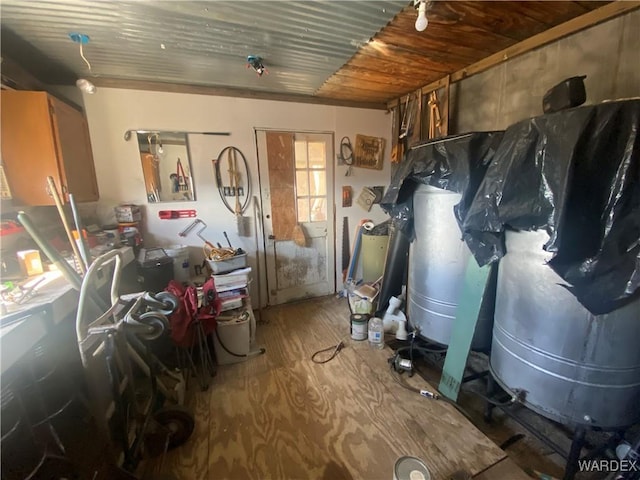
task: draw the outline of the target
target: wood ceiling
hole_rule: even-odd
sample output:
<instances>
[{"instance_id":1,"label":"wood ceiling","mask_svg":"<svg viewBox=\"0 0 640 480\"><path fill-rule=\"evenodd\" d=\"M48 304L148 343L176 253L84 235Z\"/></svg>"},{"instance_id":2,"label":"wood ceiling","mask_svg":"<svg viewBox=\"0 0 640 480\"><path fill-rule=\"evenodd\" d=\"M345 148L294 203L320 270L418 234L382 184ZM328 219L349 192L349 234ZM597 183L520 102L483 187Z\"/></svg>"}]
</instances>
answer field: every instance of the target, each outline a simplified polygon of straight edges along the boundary
<instances>
[{"instance_id":1,"label":"wood ceiling","mask_svg":"<svg viewBox=\"0 0 640 480\"><path fill-rule=\"evenodd\" d=\"M362 47L346 64L326 80L316 95L334 99L357 100L363 102L388 102L423 86L466 68L496 53L563 23L602 7L611 2L565 1L436 1L431 3L427 15L429 23L425 32L415 31L416 9L412 6L407 6L367 44Z\"/></svg>"}]
</instances>

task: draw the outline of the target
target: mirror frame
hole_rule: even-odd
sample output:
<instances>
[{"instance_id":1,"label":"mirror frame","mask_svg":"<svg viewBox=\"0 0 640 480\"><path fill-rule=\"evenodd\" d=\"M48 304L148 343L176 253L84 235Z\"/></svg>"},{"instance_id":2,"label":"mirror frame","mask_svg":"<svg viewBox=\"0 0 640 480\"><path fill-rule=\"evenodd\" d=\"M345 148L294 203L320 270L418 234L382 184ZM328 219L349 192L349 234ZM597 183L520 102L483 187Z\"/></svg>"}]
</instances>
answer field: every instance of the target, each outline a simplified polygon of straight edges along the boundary
<instances>
[{"instance_id":1,"label":"mirror frame","mask_svg":"<svg viewBox=\"0 0 640 480\"><path fill-rule=\"evenodd\" d=\"M196 201L196 197L194 177L194 172L192 167L191 150L190 151L189 135L192 134L222 136L230 136L231 132L211 132L189 131L153 129L130 129L125 131L123 140L128 141L134 136L138 144L138 153L142 155L141 147L139 139L139 135L157 135L161 138L162 133L171 134L182 134L185 138L185 144L187 155L187 162L189 167L190 175L189 187L192 194L192 200L150 200L150 195L145 185L145 192L148 203L160 203L183 202L192 202ZM145 176L144 167L143 165L143 176ZM140 161L142 164L142 157Z\"/></svg>"},{"instance_id":2,"label":"mirror frame","mask_svg":"<svg viewBox=\"0 0 640 480\"><path fill-rule=\"evenodd\" d=\"M145 191L148 203L192 202L196 201L196 194L188 133L163 130L158 131L136 132L136 136L145 185ZM163 158L162 154L154 153L151 147L154 143L159 147L171 145L179 149L177 158L182 170L182 184L179 184L178 169L169 176L170 180L166 183L167 166L171 165L169 158ZM180 153L184 145L186 159L182 159ZM149 185L150 180L152 185L158 184L156 189L151 191ZM175 142L166 140L168 136L174 137ZM184 198L166 198L172 196L180 197L180 192ZM146 145L149 145L149 153L146 152ZM153 155L153 159L147 159ZM149 162L155 164L150 166ZM150 174L153 181L149 178Z\"/></svg>"}]
</instances>

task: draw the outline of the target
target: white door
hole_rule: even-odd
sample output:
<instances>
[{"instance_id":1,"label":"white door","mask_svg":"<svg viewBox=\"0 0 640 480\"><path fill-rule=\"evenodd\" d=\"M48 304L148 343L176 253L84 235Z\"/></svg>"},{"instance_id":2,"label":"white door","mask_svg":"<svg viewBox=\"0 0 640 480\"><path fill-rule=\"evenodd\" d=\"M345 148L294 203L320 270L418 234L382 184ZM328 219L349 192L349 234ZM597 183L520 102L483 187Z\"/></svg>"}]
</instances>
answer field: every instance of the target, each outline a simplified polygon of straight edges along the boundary
<instances>
[{"instance_id":1,"label":"white door","mask_svg":"<svg viewBox=\"0 0 640 480\"><path fill-rule=\"evenodd\" d=\"M256 130L263 215L269 304L275 305L301 299L327 295L335 292L333 161L333 135L326 133L305 133ZM303 247L293 241L297 224L301 227L307 240Z\"/></svg>"}]
</instances>

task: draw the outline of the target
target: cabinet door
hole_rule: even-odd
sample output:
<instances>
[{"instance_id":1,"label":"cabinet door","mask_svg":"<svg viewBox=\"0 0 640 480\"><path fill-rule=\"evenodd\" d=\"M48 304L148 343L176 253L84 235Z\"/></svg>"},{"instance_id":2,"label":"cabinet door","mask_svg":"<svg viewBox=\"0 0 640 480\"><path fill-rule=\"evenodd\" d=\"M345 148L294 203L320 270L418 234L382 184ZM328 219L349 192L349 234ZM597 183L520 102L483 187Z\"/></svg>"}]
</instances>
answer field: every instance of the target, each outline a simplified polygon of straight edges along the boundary
<instances>
[{"instance_id":1,"label":"cabinet door","mask_svg":"<svg viewBox=\"0 0 640 480\"><path fill-rule=\"evenodd\" d=\"M53 200L47 192L46 176L52 176L59 186L62 182L58 160L58 156L49 109L48 97L45 92L11 91L3 90L1 94L2 147L2 160L9 186L15 203L23 205L54 205Z\"/></svg>"},{"instance_id":2,"label":"cabinet door","mask_svg":"<svg viewBox=\"0 0 640 480\"><path fill-rule=\"evenodd\" d=\"M62 161L62 171L61 175L64 179L61 189L65 194L72 193L77 201L93 201L99 198L94 164L87 124L82 113L57 99L50 97L51 108L54 128Z\"/></svg>"}]
</instances>

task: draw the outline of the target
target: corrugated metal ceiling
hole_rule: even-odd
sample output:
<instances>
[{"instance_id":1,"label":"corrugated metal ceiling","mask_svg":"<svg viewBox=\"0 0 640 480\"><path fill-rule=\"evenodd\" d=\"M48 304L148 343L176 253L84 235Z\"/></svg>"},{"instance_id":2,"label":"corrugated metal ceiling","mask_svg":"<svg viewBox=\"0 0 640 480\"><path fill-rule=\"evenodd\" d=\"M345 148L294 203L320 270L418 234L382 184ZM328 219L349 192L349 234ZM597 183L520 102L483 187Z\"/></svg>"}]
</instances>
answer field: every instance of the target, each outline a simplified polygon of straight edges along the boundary
<instances>
[{"instance_id":1,"label":"corrugated metal ceiling","mask_svg":"<svg viewBox=\"0 0 640 480\"><path fill-rule=\"evenodd\" d=\"M80 32L91 37L83 52L92 65L92 74L97 77L226 87L293 94L313 95L326 79L350 59L355 52L407 5L408 1L153 1L90 1L68 0L44 1L2 0L3 49L17 37L24 49L23 40L41 52L52 64L41 63L31 55L14 58L46 82L67 83L78 77L91 77L79 54L79 47L68 38L69 32ZM246 67L246 55L261 55L270 74L259 77Z\"/></svg>"},{"instance_id":2,"label":"corrugated metal ceiling","mask_svg":"<svg viewBox=\"0 0 640 480\"><path fill-rule=\"evenodd\" d=\"M18 64L42 82L52 84L73 84L78 77L89 77L96 85L289 100L382 108L388 102L451 75L462 79L470 66L507 51L518 53L520 42L535 36L553 39L546 31L576 18L577 29L638 7L639 2L581 1L430 1L428 7L429 27L421 33L415 30L416 11L411 0L297 0L183 1L179 0L101 1L74 0L1 0L2 52L6 67ZM80 32L92 37L84 51L92 66L91 74L80 57L79 48L68 36L70 32ZM260 55L270 74L260 77L246 66L247 55ZM3 67L2 78L20 86L20 79L8 77Z\"/></svg>"}]
</instances>

